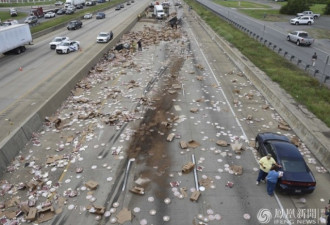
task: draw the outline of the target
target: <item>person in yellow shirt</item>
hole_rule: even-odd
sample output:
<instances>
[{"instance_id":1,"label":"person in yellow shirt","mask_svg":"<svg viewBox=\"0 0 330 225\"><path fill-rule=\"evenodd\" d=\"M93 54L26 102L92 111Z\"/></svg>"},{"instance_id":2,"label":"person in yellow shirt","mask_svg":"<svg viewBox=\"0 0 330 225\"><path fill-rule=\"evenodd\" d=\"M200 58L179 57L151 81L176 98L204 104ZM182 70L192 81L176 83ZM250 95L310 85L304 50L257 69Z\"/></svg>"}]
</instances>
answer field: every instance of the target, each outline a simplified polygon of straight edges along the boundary
<instances>
[{"instance_id":1,"label":"person in yellow shirt","mask_svg":"<svg viewBox=\"0 0 330 225\"><path fill-rule=\"evenodd\" d=\"M275 166L281 167L280 165L276 163L276 162L270 153L260 159L259 162L260 167L259 174L257 179L256 184L259 185L260 181L264 183L265 183L265 179L272 166L273 165L277 165Z\"/></svg>"}]
</instances>

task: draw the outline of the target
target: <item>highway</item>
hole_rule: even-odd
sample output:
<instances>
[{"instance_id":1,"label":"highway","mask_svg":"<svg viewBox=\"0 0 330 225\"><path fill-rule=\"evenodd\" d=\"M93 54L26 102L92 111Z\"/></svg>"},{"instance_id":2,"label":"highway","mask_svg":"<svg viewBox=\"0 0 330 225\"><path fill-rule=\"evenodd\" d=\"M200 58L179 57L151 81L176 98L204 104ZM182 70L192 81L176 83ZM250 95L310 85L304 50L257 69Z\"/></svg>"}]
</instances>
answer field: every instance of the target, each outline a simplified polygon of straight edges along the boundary
<instances>
[{"instance_id":1,"label":"highway","mask_svg":"<svg viewBox=\"0 0 330 225\"><path fill-rule=\"evenodd\" d=\"M265 22L254 19L238 12L234 9L222 6L208 0L200 0L199 2L225 18L234 22L242 26L246 29L263 39L261 42L267 41L266 45L273 44L269 47L272 48L276 45L277 47L274 51L278 51L280 47L283 50L279 53L283 56L285 52L287 52L286 57L289 61L293 55L294 57L293 61L296 65L298 60L301 60L300 66L306 69L306 65L310 65L311 74L312 72L313 76L316 69L320 72L316 74L316 78L321 82L324 82L325 76L330 76L330 69L329 62L327 59L330 54L330 46L327 39L323 40L316 40L314 44L310 47L305 47L297 46L293 43L286 41L286 37L289 32L295 30L305 30L307 31L313 27L318 27L319 20L328 21L328 18L321 18L316 20L313 26L301 25L297 26L291 25L287 22ZM314 69L311 66L311 58L315 51L318 55L318 59ZM324 22L320 24L319 28L324 29ZM326 81L329 83L330 79Z\"/></svg>"}]
</instances>

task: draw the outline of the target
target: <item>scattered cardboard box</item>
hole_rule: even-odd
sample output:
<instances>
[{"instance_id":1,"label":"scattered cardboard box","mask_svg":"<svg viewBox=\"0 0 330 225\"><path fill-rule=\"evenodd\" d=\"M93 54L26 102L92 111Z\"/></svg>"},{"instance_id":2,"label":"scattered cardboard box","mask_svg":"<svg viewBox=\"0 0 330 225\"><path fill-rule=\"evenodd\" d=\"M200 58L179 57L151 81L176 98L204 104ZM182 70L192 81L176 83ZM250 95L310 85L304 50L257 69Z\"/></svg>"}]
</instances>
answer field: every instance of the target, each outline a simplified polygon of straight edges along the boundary
<instances>
[{"instance_id":1,"label":"scattered cardboard box","mask_svg":"<svg viewBox=\"0 0 330 225\"><path fill-rule=\"evenodd\" d=\"M197 108L192 108L191 107L190 112L195 113L196 113L200 110Z\"/></svg>"},{"instance_id":2,"label":"scattered cardboard box","mask_svg":"<svg viewBox=\"0 0 330 225\"><path fill-rule=\"evenodd\" d=\"M298 147L300 146L300 142L298 137L297 136L293 136L290 141L291 141L291 143Z\"/></svg>"},{"instance_id":3,"label":"scattered cardboard box","mask_svg":"<svg viewBox=\"0 0 330 225\"><path fill-rule=\"evenodd\" d=\"M131 189L130 190L131 192L136 194L143 195L144 195L144 188L135 186Z\"/></svg>"},{"instance_id":4,"label":"scattered cardboard box","mask_svg":"<svg viewBox=\"0 0 330 225\"><path fill-rule=\"evenodd\" d=\"M195 165L194 163L190 162L189 162L182 167L182 172L185 173L190 173L193 169Z\"/></svg>"},{"instance_id":5,"label":"scattered cardboard box","mask_svg":"<svg viewBox=\"0 0 330 225\"><path fill-rule=\"evenodd\" d=\"M29 210L25 219L29 221L33 221L36 220L37 213L37 209L34 207L30 208L29 209Z\"/></svg>"},{"instance_id":6,"label":"scattered cardboard box","mask_svg":"<svg viewBox=\"0 0 330 225\"><path fill-rule=\"evenodd\" d=\"M242 166L235 165L231 165L230 168L234 173L236 175L241 175L243 173L243 169Z\"/></svg>"},{"instance_id":7,"label":"scattered cardboard box","mask_svg":"<svg viewBox=\"0 0 330 225\"><path fill-rule=\"evenodd\" d=\"M187 192L187 188L183 187L184 188L180 188L180 193L181 193L183 197L188 197L186 190Z\"/></svg>"},{"instance_id":8,"label":"scattered cardboard box","mask_svg":"<svg viewBox=\"0 0 330 225\"><path fill-rule=\"evenodd\" d=\"M93 190L94 190L98 187L98 183L92 180L89 180L89 181L85 183L85 186L90 189Z\"/></svg>"},{"instance_id":9,"label":"scattered cardboard box","mask_svg":"<svg viewBox=\"0 0 330 225\"><path fill-rule=\"evenodd\" d=\"M197 201L200 196L201 192L200 194L200 191L194 191L190 197L190 200L193 201Z\"/></svg>"},{"instance_id":10,"label":"scattered cardboard box","mask_svg":"<svg viewBox=\"0 0 330 225\"><path fill-rule=\"evenodd\" d=\"M192 140L187 143L189 148L196 148L200 146L200 143L196 142L198 141Z\"/></svg>"},{"instance_id":11,"label":"scattered cardboard box","mask_svg":"<svg viewBox=\"0 0 330 225\"><path fill-rule=\"evenodd\" d=\"M167 141L170 142L172 142L175 136L175 133L170 133L167 137Z\"/></svg>"},{"instance_id":12,"label":"scattered cardboard box","mask_svg":"<svg viewBox=\"0 0 330 225\"><path fill-rule=\"evenodd\" d=\"M187 142L183 141L180 141L180 147L183 149L187 149L188 147L188 146Z\"/></svg>"},{"instance_id":13,"label":"scattered cardboard box","mask_svg":"<svg viewBox=\"0 0 330 225\"><path fill-rule=\"evenodd\" d=\"M215 143L218 145L224 147L226 147L230 144L226 142L227 141L221 140L219 140Z\"/></svg>"},{"instance_id":14,"label":"scattered cardboard box","mask_svg":"<svg viewBox=\"0 0 330 225\"><path fill-rule=\"evenodd\" d=\"M55 211L53 207L54 206L50 206L45 208L44 208L40 210L38 210L39 215L38 218L38 222L41 223L45 222L52 219L56 214L55 215Z\"/></svg>"},{"instance_id":15,"label":"scattered cardboard box","mask_svg":"<svg viewBox=\"0 0 330 225\"><path fill-rule=\"evenodd\" d=\"M132 215L131 211L126 208L124 208L117 214L116 218L117 216L117 222L121 224L125 223L125 222L133 220L132 219Z\"/></svg>"}]
</instances>

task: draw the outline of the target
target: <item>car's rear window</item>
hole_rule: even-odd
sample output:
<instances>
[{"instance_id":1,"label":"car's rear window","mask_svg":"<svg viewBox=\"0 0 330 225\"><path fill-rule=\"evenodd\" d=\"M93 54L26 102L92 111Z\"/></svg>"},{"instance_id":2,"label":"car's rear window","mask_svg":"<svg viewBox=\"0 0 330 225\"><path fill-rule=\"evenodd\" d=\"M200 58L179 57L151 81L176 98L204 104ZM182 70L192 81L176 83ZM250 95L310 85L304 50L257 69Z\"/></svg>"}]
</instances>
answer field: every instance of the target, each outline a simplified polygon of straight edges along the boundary
<instances>
[{"instance_id":1,"label":"car's rear window","mask_svg":"<svg viewBox=\"0 0 330 225\"><path fill-rule=\"evenodd\" d=\"M299 36L302 37L308 37L308 34L306 33L300 33Z\"/></svg>"},{"instance_id":2,"label":"car's rear window","mask_svg":"<svg viewBox=\"0 0 330 225\"><path fill-rule=\"evenodd\" d=\"M293 172L307 172L307 170L306 166L304 162L299 160L286 159L282 159L281 162L282 162L282 166L284 171Z\"/></svg>"}]
</instances>

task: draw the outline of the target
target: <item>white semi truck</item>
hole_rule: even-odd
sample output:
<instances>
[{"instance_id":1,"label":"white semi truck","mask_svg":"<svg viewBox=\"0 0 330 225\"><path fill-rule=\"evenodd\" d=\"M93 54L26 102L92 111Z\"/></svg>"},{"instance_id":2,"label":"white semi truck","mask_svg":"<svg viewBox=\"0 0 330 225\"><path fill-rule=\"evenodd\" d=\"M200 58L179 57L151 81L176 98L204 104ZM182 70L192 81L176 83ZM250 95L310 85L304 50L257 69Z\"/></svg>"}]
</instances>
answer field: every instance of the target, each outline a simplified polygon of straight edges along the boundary
<instances>
[{"instance_id":1,"label":"white semi truck","mask_svg":"<svg viewBox=\"0 0 330 225\"><path fill-rule=\"evenodd\" d=\"M162 5L154 5L154 14L153 12L154 16L158 19L162 19L166 17L165 16L164 10Z\"/></svg>"},{"instance_id":2,"label":"white semi truck","mask_svg":"<svg viewBox=\"0 0 330 225\"><path fill-rule=\"evenodd\" d=\"M29 26L28 24L15 24L13 25L4 27L0 25L0 54L14 53L19 54L25 51L26 50L25 45L33 43L32 42L32 37Z\"/></svg>"},{"instance_id":3,"label":"white semi truck","mask_svg":"<svg viewBox=\"0 0 330 225\"><path fill-rule=\"evenodd\" d=\"M66 0L65 5L65 7L67 7L71 5L74 6L81 4L81 5L85 5L85 0Z\"/></svg>"}]
</instances>

